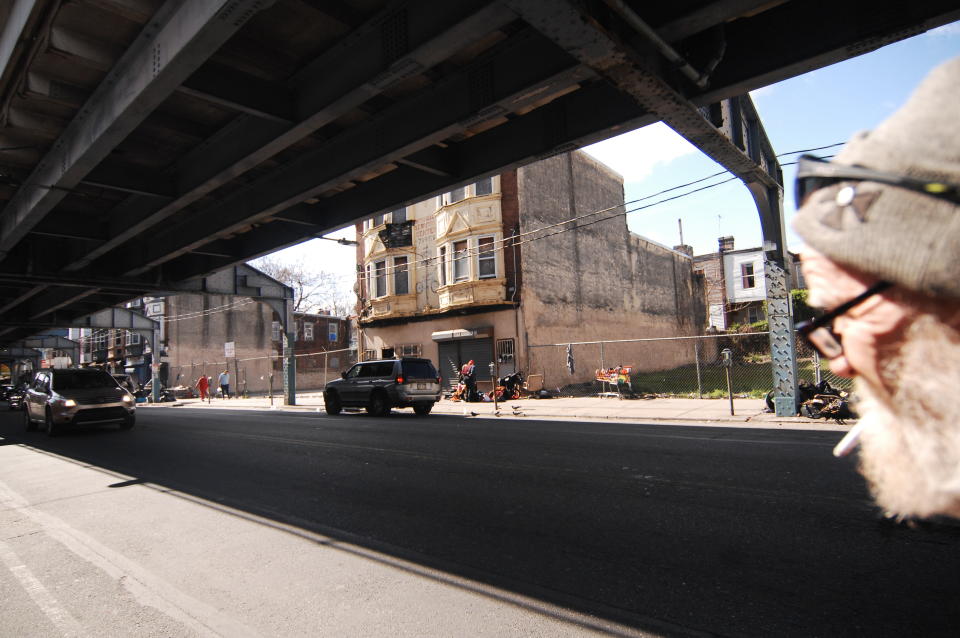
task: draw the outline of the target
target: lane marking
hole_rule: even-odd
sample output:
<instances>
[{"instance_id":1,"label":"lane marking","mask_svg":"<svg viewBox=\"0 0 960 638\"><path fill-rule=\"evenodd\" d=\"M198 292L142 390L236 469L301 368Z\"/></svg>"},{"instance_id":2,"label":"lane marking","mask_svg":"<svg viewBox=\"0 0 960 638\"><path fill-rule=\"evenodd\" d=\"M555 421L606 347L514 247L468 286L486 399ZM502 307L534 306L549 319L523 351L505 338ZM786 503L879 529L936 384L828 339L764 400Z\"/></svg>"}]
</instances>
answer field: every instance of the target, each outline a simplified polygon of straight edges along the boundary
<instances>
[{"instance_id":1,"label":"lane marking","mask_svg":"<svg viewBox=\"0 0 960 638\"><path fill-rule=\"evenodd\" d=\"M23 562L9 544L0 539L0 559L41 611L60 631L64 636L81 638L89 635L83 629L81 625L57 600L43 585Z\"/></svg>"}]
</instances>

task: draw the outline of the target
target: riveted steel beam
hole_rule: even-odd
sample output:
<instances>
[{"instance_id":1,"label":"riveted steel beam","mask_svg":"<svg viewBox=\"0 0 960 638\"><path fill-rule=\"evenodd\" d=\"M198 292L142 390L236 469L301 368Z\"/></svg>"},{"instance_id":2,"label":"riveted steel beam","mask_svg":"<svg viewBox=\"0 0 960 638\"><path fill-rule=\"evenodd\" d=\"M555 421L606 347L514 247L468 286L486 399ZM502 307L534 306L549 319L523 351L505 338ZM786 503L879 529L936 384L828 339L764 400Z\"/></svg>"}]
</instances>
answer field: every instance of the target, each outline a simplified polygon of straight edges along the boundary
<instances>
[{"instance_id":1,"label":"riveted steel beam","mask_svg":"<svg viewBox=\"0 0 960 638\"><path fill-rule=\"evenodd\" d=\"M569 89L595 77L592 72L579 66L560 51L550 55L542 55L543 37L526 30L515 35L492 54L409 99L394 105L367 122L355 126L271 173L223 198L188 224L177 225L158 234L149 245L132 247L112 260L122 273L134 275L196 249L216 236L245 230L251 224L351 180L363 181L369 174L390 169L393 162L482 124L537 104L555 92ZM488 94L476 95L477 76L486 74L496 77L497 81ZM517 59L527 60L522 66L515 63Z\"/></svg>"},{"instance_id":2,"label":"riveted steel beam","mask_svg":"<svg viewBox=\"0 0 960 638\"><path fill-rule=\"evenodd\" d=\"M180 191L178 197L164 204L135 197L124 202L112 213L111 240L71 265L67 269L79 269L136 237L145 230L165 220L195 201L395 85L440 63L457 51L516 19L514 14L500 5L473 0L466 2L437 3L430 0L419 0L405 4L402 9L408 40L417 44L394 60L387 69L383 68L383 24L397 13L395 9L372 18L341 44L328 51L295 75L289 82L291 96L282 100L292 102L294 125L281 120L250 116L240 116L180 161L175 168L175 179Z\"/></svg>"},{"instance_id":3,"label":"riveted steel beam","mask_svg":"<svg viewBox=\"0 0 960 638\"><path fill-rule=\"evenodd\" d=\"M27 184L42 185L22 187L0 213L0 258L4 256L64 198L66 189L73 188L158 105L249 19L252 13L272 4L272 0L194 0L186 3L170 0L158 12L85 103L77 115L27 180Z\"/></svg>"}]
</instances>

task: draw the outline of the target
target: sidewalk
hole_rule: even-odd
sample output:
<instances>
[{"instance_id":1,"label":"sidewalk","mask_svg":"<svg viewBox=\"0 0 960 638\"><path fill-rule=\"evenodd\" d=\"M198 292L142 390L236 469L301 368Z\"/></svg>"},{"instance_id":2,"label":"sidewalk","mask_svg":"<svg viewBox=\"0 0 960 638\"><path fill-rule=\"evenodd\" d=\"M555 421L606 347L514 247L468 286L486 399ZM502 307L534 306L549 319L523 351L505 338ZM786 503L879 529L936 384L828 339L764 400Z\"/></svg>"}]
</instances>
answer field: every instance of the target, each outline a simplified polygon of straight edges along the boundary
<instances>
[{"instance_id":1,"label":"sidewalk","mask_svg":"<svg viewBox=\"0 0 960 638\"><path fill-rule=\"evenodd\" d=\"M524 399L499 403L499 415L492 402L466 403L443 399L435 405L432 414L463 416L470 418L493 418L508 419L521 418L604 419L629 421L687 423L787 429L848 430L852 422L842 425L830 420L795 417L780 417L767 412L764 399L734 399L734 415L730 414L729 399L694 399L676 398L626 399L590 397L570 397L549 399ZM322 391L310 391L297 395L297 406L284 406L282 396L275 395L271 404L270 398L265 396L242 399L214 399L208 404L196 399L183 399L174 403L150 404L138 404L138 407L150 409L183 407L260 410L265 409L305 412L324 412ZM412 412L409 408L401 412Z\"/></svg>"}]
</instances>

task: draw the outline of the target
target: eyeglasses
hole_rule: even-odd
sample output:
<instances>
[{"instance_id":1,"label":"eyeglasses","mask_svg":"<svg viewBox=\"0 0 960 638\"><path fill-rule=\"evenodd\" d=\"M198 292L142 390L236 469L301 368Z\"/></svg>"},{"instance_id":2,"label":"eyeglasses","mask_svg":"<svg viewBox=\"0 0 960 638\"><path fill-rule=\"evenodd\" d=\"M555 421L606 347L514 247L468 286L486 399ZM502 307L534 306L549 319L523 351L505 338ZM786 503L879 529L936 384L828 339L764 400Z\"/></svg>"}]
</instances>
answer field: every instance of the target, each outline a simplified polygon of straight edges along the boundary
<instances>
[{"instance_id":1,"label":"eyeglasses","mask_svg":"<svg viewBox=\"0 0 960 638\"><path fill-rule=\"evenodd\" d=\"M833 330L833 324L834 320L865 300L891 287L892 283L885 281L880 281L852 299L816 318L805 320L796 325L796 329L807 342L823 356L830 359L838 357L843 353L843 347L840 339Z\"/></svg>"},{"instance_id":2,"label":"eyeglasses","mask_svg":"<svg viewBox=\"0 0 960 638\"><path fill-rule=\"evenodd\" d=\"M802 206L807 197L816 190L844 181L868 181L886 184L945 200L960 205L960 185L949 183L923 180L901 175L876 171L862 167L831 163L811 155L802 155L798 161L798 168L795 183L795 204L798 209Z\"/></svg>"}]
</instances>

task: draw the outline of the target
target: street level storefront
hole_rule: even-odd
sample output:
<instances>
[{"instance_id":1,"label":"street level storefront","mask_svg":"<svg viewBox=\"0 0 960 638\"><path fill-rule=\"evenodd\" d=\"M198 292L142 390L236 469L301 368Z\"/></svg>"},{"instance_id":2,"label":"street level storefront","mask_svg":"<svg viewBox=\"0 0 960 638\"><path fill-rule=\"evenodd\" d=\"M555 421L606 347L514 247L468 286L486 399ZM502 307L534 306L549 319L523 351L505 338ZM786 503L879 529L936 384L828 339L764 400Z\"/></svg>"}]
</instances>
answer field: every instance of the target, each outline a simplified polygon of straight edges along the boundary
<instances>
[{"instance_id":1,"label":"street level storefront","mask_svg":"<svg viewBox=\"0 0 960 638\"><path fill-rule=\"evenodd\" d=\"M369 326L364 328L361 335L365 359L414 356L427 358L434 362L446 389L456 386L459 369L470 360L474 361L479 386L482 391L492 389L491 364L497 359L500 377L516 371L517 362L515 354L518 350L516 331L516 309L509 309L466 316L440 317L434 319L387 326Z\"/></svg>"}]
</instances>

